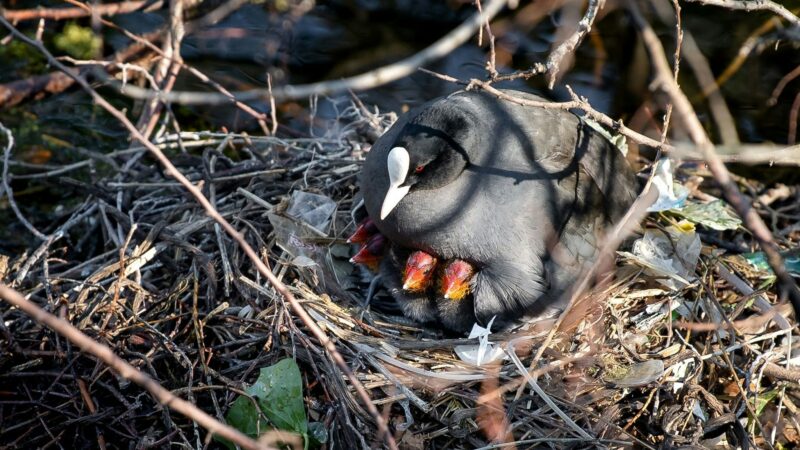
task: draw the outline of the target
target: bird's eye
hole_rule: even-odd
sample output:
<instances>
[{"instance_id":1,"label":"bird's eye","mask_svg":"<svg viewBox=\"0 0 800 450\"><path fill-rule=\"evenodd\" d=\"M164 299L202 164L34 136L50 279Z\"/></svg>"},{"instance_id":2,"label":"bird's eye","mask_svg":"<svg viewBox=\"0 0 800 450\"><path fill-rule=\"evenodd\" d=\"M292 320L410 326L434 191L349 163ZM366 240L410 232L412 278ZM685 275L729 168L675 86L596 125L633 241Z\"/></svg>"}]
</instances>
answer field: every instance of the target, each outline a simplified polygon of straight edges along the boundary
<instances>
[{"instance_id":1,"label":"bird's eye","mask_svg":"<svg viewBox=\"0 0 800 450\"><path fill-rule=\"evenodd\" d=\"M424 165L420 165L415 168L415 173L420 173L424 170L425 166Z\"/></svg>"}]
</instances>

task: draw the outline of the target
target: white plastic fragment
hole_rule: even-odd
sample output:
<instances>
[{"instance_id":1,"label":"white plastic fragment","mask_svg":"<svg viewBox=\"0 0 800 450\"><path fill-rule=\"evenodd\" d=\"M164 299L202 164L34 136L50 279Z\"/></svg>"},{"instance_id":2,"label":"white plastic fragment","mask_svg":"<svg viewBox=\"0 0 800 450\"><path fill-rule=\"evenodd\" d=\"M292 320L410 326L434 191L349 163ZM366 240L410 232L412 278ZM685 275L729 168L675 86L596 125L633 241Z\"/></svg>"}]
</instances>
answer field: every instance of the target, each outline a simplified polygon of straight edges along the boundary
<instances>
[{"instance_id":1,"label":"white plastic fragment","mask_svg":"<svg viewBox=\"0 0 800 450\"><path fill-rule=\"evenodd\" d=\"M327 196L296 190L292 192L286 214L301 221L320 232L323 235L327 234L331 221L332 216L336 209L337 203Z\"/></svg>"},{"instance_id":2,"label":"white plastic fragment","mask_svg":"<svg viewBox=\"0 0 800 450\"><path fill-rule=\"evenodd\" d=\"M691 366L694 361L690 358L686 358L674 364L671 368L672 374L664 380L668 383L672 381L672 389L673 393L678 393L684 386L684 380L688 378Z\"/></svg>"},{"instance_id":3,"label":"white plastic fragment","mask_svg":"<svg viewBox=\"0 0 800 450\"><path fill-rule=\"evenodd\" d=\"M675 185L673 177L673 169L671 160L667 156L657 161L654 176L651 183L657 188L659 193L658 198L648 209L649 212L654 212L668 210L683 207L688 196L689 192L683 186Z\"/></svg>"},{"instance_id":4,"label":"white plastic fragment","mask_svg":"<svg viewBox=\"0 0 800 450\"><path fill-rule=\"evenodd\" d=\"M661 321L674 310L678 309L681 305L680 301L676 299L672 299L664 302L659 302L648 305L642 312L631 318L631 323L634 323L637 331L644 332L652 329L657 323Z\"/></svg>"},{"instance_id":5,"label":"white plastic fragment","mask_svg":"<svg viewBox=\"0 0 800 450\"><path fill-rule=\"evenodd\" d=\"M461 360L471 365L480 366L485 363L490 363L499 359L505 355L503 349L489 341L489 336L491 333L491 327L496 317L493 317L489 322L485 328L475 323L467 339L478 339L479 344L469 345L459 345L454 347L454 351Z\"/></svg>"},{"instance_id":6,"label":"white plastic fragment","mask_svg":"<svg viewBox=\"0 0 800 450\"><path fill-rule=\"evenodd\" d=\"M313 259L303 255L295 257L292 261L293 266L306 268L318 265Z\"/></svg>"},{"instance_id":7,"label":"white plastic fragment","mask_svg":"<svg viewBox=\"0 0 800 450\"><path fill-rule=\"evenodd\" d=\"M298 267L313 267L312 262L318 259L314 257L319 253L318 247L313 241L318 238L327 236L333 215L336 209L336 203L326 196L299 191L292 191L292 194L284 216L271 212L266 214L273 227L278 245L294 258L302 257L293 261Z\"/></svg>"}]
</instances>

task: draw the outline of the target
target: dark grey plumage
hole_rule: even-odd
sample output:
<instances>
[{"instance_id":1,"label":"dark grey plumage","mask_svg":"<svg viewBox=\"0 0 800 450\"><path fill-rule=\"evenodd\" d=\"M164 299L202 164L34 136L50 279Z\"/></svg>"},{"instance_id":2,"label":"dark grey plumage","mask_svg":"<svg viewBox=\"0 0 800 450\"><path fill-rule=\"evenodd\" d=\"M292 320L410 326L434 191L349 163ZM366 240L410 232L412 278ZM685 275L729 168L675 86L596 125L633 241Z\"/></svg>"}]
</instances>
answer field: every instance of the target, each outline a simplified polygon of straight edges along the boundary
<instances>
[{"instance_id":1,"label":"dark grey plumage","mask_svg":"<svg viewBox=\"0 0 800 450\"><path fill-rule=\"evenodd\" d=\"M480 91L462 91L429 103L406 114L372 146L362 170L361 187L367 211L382 233L396 245L429 252L443 259L460 258L472 263L479 270L471 282L473 309L438 307L439 315L453 315L441 320L452 329L468 329L476 319L484 323L493 318L517 318L524 314L540 315L563 306L558 302L573 283L584 262L593 259L603 228L619 219L634 200L638 189L635 176L618 149L574 115L566 111L522 106ZM389 185L386 160L392 147L407 148L411 164L404 184L411 189L383 221L380 217L381 207ZM527 93L506 91L517 97L543 100Z\"/></svg>"}]
</instances>

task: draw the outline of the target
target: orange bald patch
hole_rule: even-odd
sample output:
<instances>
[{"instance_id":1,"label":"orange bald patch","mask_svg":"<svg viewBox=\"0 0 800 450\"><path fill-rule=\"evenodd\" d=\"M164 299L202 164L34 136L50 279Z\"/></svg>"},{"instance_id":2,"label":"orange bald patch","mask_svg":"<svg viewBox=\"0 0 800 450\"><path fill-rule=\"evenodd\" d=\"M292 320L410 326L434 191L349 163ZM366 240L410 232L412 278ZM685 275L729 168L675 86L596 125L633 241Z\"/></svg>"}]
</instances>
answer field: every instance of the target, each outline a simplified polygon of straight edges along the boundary
<instances>
[{"instance_id":1,"label":"orange bald patch","mask_svg":"<svg viewBox=\"0 0 800 450\"><path fill-rule=\"evenodd\" d=\"M378 233L378 229L372 220L368 217L363 221L361 222L353 234L348 238L347 243L361 243L366 242L374 235Z\"/></svg>"},{"instance_id":2,"label":"orange bald patch","mask_svg":"<svg viewBox=\"0 0 800 450\"><path fill-rule=\"evenodd\" d=\"M381 260L381 255L375 255L371 253L367 252L366 253L363 249L361 250L349 260L353 263L361 264L366 266L373 271L377 271Z\"/></svg>"},{"instance_id":3,"label":"orange bald patch","mask_svg":"<svg viewBox=\"0 0 800 450\"><path fill-rule=\"evenodd\" d=\"M374 271L376 271L382 257L386 239L382 234L374 234L350 260L351 262L365 265Z\"/></svg>"},{"instance_id":4,"label":"orange bald patch","mask_svg":"<svg viewBox=\"0 0 800 450\"><path fill-rule=\"evenodd\" d=\"M469 282L476 271L471 264L462 260L457 259L448 263L445 268L442 280L441 292L444 298L454 300L462 300L470 291L470 287Z\"/></svg>"},{"instance_id":5,"label":"orange bald patch","mask_svg":"<svg viewBox=\"0 0 800 450\"><path fill-rule=\"evenodd\" d=\"M437 258L423 251L415 251L409 255L404 270L403 289L410 292L420 292L426 290L432 281L435 268L438 261Z\"/></svg>"}]
</instances>

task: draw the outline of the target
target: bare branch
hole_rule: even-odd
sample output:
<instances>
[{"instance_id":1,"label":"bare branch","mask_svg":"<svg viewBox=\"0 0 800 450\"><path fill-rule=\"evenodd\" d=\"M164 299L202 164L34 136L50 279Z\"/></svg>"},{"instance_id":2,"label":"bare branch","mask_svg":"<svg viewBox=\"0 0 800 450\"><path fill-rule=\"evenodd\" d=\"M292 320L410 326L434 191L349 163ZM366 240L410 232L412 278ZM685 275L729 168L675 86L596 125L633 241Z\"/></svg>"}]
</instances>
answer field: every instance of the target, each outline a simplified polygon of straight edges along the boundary
<instances>
[{"instance_id":1,"label":"bare branch","mask_svg":"<svg viewBox=\"0 0 800 450\"><path fill-rule=\"evenodd\" d=\"M710 111L719 130L719 135L721 140L724 145L735 145L739 143L739 139L735 124L735 121L719 88L706 58L702 53L691 33L686 33L684 40L683 47L685 58L689 63L701 88L708 98Z\"/></svg>"},{"instance_id":2,"label":"bare branch","mask_svg":"<svg viewBox=\"0 0 800 450\"><path fill-rule=\"evenodd\" d=\"M799 76L800 76L800 64L791 71L782 77L774 89L767 103L769 105L773 105L777 104L778 98L788 84Z\"/></svg>"},{"instance_id":3,"label":"bare branch","mask_svg":"<svg viewBox=\"0 0 800 450\"><path fill-rule=\"evenodd\" d=\"M163 52L165 56L159 63L157 67L155 77L160 86L159 90L163 92L171 91L181 69L182 61L180 53L180 46L184 36L183 16L184 6L182 0L170 0L170 16L169 39L165 39L163 44L164 48ZM163 106L157 99L150 99L145 106L136 126L145 137L149 137L155 128Z\"/></svg>"},{"instance_id":4,"label":"bare branch","mask_svg":"<svg viewBox=\"0 0 800 450\"><path fill-rule=\"evenodd\" d=\"M564 110L579 109L585 112L588 117L609 128L633 140L638 143L666 151L670 151L673 147L641 134L625 126L621 121L617 121L591 107L588 102L578 96L568 87L572 100L567 102L536 101L519 98L501 91L493 87L490 83L475 79L471 79L467 87L478 87L500 98L525 106L539 107L549 109L560 109Z\"/></svg>"},{"instance_id":5,"label":"bare branch","mask_svg":"<svg viewBox=\"0 0 800 450\"><path fill-rule=\"evenodd\" d=\"M679 49L683 50L684 58L689 64L704 94L708 98L709 108L718 128L721 141L725 145L734 146L739 144L739 139L733 118L712 72L708 62L694 39L692 34L681 29L680 18L680 7L675 0L675 11L674 18L666 5L659 2L653 4L654 8L662 22L670 24L674 21L678 30L678 41L676 49L676 59ZM673 73L674 82L678 83L677 75L679 66L674 66Z\"/></svg>"},{"instance_id":6,"label":"bare branch","mask_svg":"<svg viewBox=\"0 0 800 450\"><path fill-rule=\"evenodd\" d=\"M780 147L771 145L749 144L734 146L719 146L715 149L719 157L723 162L732 163L777 165L794 166L800 166L800 145L785 147ZM670 155L676 158L687 160L703 160L704 156L697 146L689 144L676 144L674 148L670 151Z\"/></svg>"},{"instance_id":7,"label":"bare branch","mask_svg":"<svg viewBox=\"0 0 800 450\"><path fill-rule=\"evenodd\" d=\"M8 170L9 166L11 151L14 146L14 138L10 130L0 123L0 131L5 135L6 143L3 153L2 180L0 193L1 195L4 191L9 204L19 221L35 236L41 240L46 240L47 236L42 233L24 217L15 200L14 201L13 191L10 183Z\"/></svg>"},{"instance_id":8,"label":"bare branch","mask_svg":"<svg viewBox=\"0 0 800 450\"><path fill-rule=\"evenodd\" d=\"M770 0L749 0L745 1L735 0L684 0L688 2L720 7L733 10L752 11L768 11L773 13L788 21L794 26L800 26L800 18L799 18L783 6Z\"/></svg>"},{"instance_id":9,"label":"bare branch","mask_svg":"<svg viewBox=\"0 0 800 450\"><path fill-rule=\"evenodd\" d=\"M87 8L80 7L70 8L42 8L15 10L0 9L4 18L9 21L14 22L43 19L48 20L66 20L92 16L92 15L105 16L109 16L128 13L136 11L147 5L150 1L144 0L126 1L117 3L103 4L93 4ZM148 9L159 9L162 5L163 1L157 1L152 3Z\"/></svg>"},{"instance_id":10,"label":"bare branch","mask_svg":"<svg viewBox=\"0 0 800 450\"><path fill-rule=\"evenodd\" d=\"M603 7L605 0L589 0L587 9L582 19L578 22L578 26L575 32L550 53L546 65L547 69L548 87L552 89L559 74L564 58L573 53L590 31L599 10Z\"/></svg>"},{"instance_id":11,"label":"bare branch","mask_svg":"<svg viewBox=\"0 0 800 450\"><path fill-rule=\"evenodd\" d=\"M195 30L215 25L226 17L231 14L244 5L250 2L250 0L229 0L202 17L186 23L185 28L187 34L191 34Z\"/></svg>"}]
</instances>

